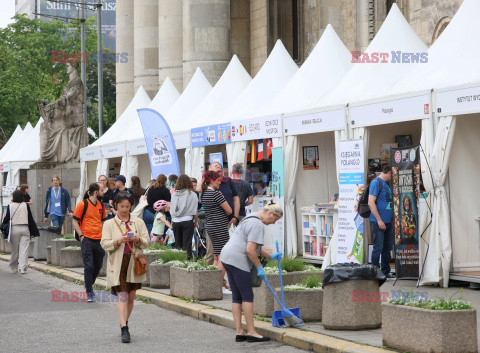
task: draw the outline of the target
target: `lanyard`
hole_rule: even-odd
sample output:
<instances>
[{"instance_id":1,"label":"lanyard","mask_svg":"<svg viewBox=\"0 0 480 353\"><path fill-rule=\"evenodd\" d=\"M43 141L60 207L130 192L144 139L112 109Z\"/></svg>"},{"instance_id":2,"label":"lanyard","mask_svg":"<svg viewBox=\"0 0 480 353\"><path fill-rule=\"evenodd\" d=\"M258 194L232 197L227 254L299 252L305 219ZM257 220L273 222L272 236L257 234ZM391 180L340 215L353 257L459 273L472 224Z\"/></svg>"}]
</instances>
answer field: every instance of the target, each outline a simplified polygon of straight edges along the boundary
<instances>
[{"instance_id":1,"label":"lanyard","mask_svg":"<svg viewBox=\"0 0 480 353\"><path fill-rule=\"evenodd\" d=\"M60 195L60 187L57 191L59 192L55 192L56 190L57 189L53 188L54 198L56 200L58 200Z\"/></svg>"}]
</instances>

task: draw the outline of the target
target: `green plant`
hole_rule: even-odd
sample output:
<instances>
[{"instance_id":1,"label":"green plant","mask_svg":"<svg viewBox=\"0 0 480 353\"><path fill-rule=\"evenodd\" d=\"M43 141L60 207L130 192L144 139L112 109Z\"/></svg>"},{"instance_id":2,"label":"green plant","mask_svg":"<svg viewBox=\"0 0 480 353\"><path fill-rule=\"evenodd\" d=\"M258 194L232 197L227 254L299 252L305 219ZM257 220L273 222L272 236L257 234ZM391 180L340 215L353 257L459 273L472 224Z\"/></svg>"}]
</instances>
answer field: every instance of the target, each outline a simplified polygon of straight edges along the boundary
<instances>
[{"instance_id":1,"label":"green plant","mask_svg":"<svg viewBox=\"0 0 480 353\"><path fill-rule=\"evenodd\" d=\"M432 310L442 311L449 310L462 310L471 309L472 307L469 302L462 298L453 298L458 294L464 292L462 287L460 290L454 293L449 297L447 297L446 288L444 297L434 298L428 299L426 300L412 299L408 292L399 299L393 300L389 300L389 303L396 305L401 305L422 308Z\"/></svg>"},{"instance_id":2,"label":"green plant","mask_svg":"<svg viewBox=\"0 0 480 353\"><path fill-rule=\"evenodd\" d=\"M311 275L303 279L302 284L303 285L307 288L319 288L322 286L322 282L320 278L317 276L315 275Z\"/></svg>"},{"instance_id":3,"label":"green plant","mask_svg":"<svg viewBox=\"0 0 480 353\"><path fill-rule=\"evenodd\" d=\"M72 239L76 239L75 238L73 235L74 234L69 233L67 234L65 234L60 238L68 240Z\"/></svg>"},{"instance_id":4,"label":"green plant","mask_svg":"<svg viewBox=\"0 0 480 353\"><path fill-rule=\"evenodd\" d=\"M171 261L185 261L187 257L187 255L185 252L171 249L163 252L159 254L159 258L164 262L162 263L167 263Z\"/></svg>"},{"instance_id":5,"label":"green plant","mask_svg":"<svg viewBox=\"0 0 480 353\"><path fill-rule=\"evenodd\" d=\"M283 270L287 272L295 272L304 271L306 267L306 266L305 262L301 259L297 257L286 256L281 259L281 263L282 271L283 274ZM278 265L277 261L273 261L269 260L265 267L278 267Z\"/></svg>"},{"instance_id":6,"label":"green plant","mask_svg":"<svg viewBox=\"0 0 480 353\"><path fill-rule=\"evenodd\" d=\"M65 247L64 249L69 250L79 250L82 248L79 246L67 246L69 247Z\"/></svg>"},{"instance_id":7,"label":"green plant","mask_svg":"<svg viewBox=\"0 0 480 353\"><path fill-rule=\"evenodd\" d=\"M157 242L152 244L147 247L147 250L168 250L168 247L165 245Z\"/></svg>"}]
</instances>

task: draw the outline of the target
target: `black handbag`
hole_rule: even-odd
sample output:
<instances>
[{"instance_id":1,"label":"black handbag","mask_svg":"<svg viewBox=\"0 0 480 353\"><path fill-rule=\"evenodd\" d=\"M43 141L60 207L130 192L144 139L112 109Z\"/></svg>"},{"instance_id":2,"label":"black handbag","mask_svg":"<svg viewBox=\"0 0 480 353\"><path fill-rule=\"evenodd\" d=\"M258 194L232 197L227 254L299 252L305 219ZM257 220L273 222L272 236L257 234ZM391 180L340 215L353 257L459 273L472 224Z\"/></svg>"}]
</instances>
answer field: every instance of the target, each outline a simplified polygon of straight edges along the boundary
<instances>
[{"instance_id":1,"label":"black handbag","mask_svg":"<svg viewBox=\"0 0 480 353\"><path fill-rule=\"evenodd\" d=\"M257 273L258 273L257 268L254 266L253 266L250 273L251 277L252 288L253 287L260 287L263 281L261 277L259 277ZM260 261L263 267L267 264L267 260L265 259L260 259Z\"/></svg>"}]
</instances>

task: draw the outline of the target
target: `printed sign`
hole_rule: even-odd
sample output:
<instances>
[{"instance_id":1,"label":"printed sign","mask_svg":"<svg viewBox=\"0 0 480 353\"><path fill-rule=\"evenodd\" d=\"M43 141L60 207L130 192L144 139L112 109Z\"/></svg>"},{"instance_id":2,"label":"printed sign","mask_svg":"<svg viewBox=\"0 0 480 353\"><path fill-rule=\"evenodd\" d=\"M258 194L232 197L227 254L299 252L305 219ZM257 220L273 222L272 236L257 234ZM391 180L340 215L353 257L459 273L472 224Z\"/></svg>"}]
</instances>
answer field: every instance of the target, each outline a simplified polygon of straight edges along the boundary
<instances>
[{"instance_id":1,"label":"printed sign","mask_svg":"<svg viewBox=\"0 0 480 353\"><path fill-rule=\"evenodd\" d=\"M391 157L393 194L394 220L395 267L397 278L418 278L419 272L419 227L418 204L420 189L420 163L419 146L410 146L410 147L392 150L392 159Z\"/></svg>"},{"instance_id":2,"label":"printed sign","mask_svg":"<svg viewBox=\"0 0 480 353\"><path fill-rule=\"evenodd\" d=\"M13 193L16 189L16 187L14 186L3 186L2 189L2 195L5 197L11 197Z\"/></svg>"},{"instance_id":3,"label":"printed sign","mask_svg":"<svg viewBox=\"0 0 480 353\"><path fill-rule=\"evenodd\" d=\"M191 143L192 147L200 147L205 146L231 143L231 123L225 123L227 124L213 125L199 128L195 128L191 130Z\"/></svg>"},{"instance_id":4,"label":"printed sign","mask_svg":"<svg viewBox=\"0 0 480 353\"><path fill-rule=\"evenodd\" d=\"M146 108L136 110L137 111L141 122L150 163L152 175L154 179L160 174L168 175L173 174L180 175L180 171L177 153L175 143L170 129L163 116L154 110Z\"/></svg>"},{"instance_id":5,"label":"printed sign","mask_svg":"<svg viewBox=\"0 0 480 353\"><path fill-rule=\"evenodd\" d=\"M272 116L252 119L246 120L241 120L231 123L231 140L234 141L255 140L257 139L281 137L282 136L281 123L281 116L279 115Z\"/></svg>"},{"instance_id":6,"label":"printed sign","mask_svg":"<svg viewBox=\"0 0 480 353\"><path fill-rule=\"evenodd\" d=\"M4 163L0 164L0 173L7 172L9 172L9 163Z\"/></svg>"},{"instance_id":7,"label":"printed sign","mask_svg":"<svg viewBox=\"0 0 480 353\"><path fill-rule=\"evenodd\" d=\"M211 153L209 156L209 160L210 164L215 163L213 162L217 162L220 163L223 167L223 154L220 152L216 153Z\"/></svg>"},{"instance_id":8,"label":"printed sign","mask_svg":"<svg viewBox=\"0 0 480 353\"><path fill-rule=\"evenodd\" d=\"M120 143L118 144L103 146L101 151L104 158L108 158L121 157L125 155L126 153L125 147L125 143Z\"/></svg>"},{"instance_id":9,"label":"printed sign","mask_svg":"<svg viewBox=\"0 0 480 353\"><path fill-rule=\"evenodd\" d=\"M301 115L291 116L285 117L284 124L285 134L288 135L309 134L317 132L333 131L345 129L345 109L342 107L341 109L319 112L310 113Z\"/></svg>"},{"instance_id":10,"label":"printed sign","mask_svg":"<svg viewBox=\"0 0 480 353\"><path fill-rule=\"evenodd\" d=\"M339 145L340 159L339 203L337 231L337 252L336 259L337 263L345 263L350 262L363 263L363 250L364 234L363 219L358 213L358 204L360 196L364 188L364 151L363 140L350 140L348 141L340 141Z\"/></svg>"},{"instance_id":11,"label":"printed sign","mask_svg":"<svg viewBox=\"0 0 480 353\"><path fill-rule=\"evenodd\" d=\"M101 153L101 148L84 148L80 150L80 157L81 161L88 161L97 160L101 159L102 154Z\"/></svg>"},{"instance_id":12,"label":"printed sign","mask_svg":"<svg viewBox=\"0 0 480 353\"><path fill-rule=\"evenodd\" d=\"M473 86L473 87L444 91L439 91L435 92L436 98L436 115L439 116L458 115L462 114L475 113L480 111L480 86Z\"/></svg>"}]
</instances>

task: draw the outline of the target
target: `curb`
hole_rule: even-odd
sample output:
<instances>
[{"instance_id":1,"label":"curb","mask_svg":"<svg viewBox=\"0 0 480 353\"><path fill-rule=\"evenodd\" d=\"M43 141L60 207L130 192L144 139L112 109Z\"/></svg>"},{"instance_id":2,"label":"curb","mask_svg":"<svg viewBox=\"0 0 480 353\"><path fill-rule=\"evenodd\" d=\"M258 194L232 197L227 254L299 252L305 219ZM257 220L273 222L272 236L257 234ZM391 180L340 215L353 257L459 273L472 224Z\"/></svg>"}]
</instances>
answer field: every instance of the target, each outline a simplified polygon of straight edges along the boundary
<instances>
[{"instance_id":1,"label":"curb","mask_svg":"<svg viewBox=\"0 0 480 353\"><path fill-rule=\"evenodd\" d=\"M296 347L305 350L321 353L370 353L393 352L390 350L360 344L325 335L310 331L305 331L293 328L278 328L272 327L270 322L259 321L255 319L255 327L258 333L268 337L275 341ZM204 304L192 303L178 298L144 289L137 290L137 296L143 299L147 299L157 306L199 319L205 321L234 329L235 327L231 312L226 310L213 308ZM84 278L83 275L57 267L34 262L29 262L30 268L74 282L83 282ZM107 291L107 281L102 279L97 279L95 284ZM5 261L10 261L10 255L0 255L0 260Z\"/></svg>"}]
</instances>

